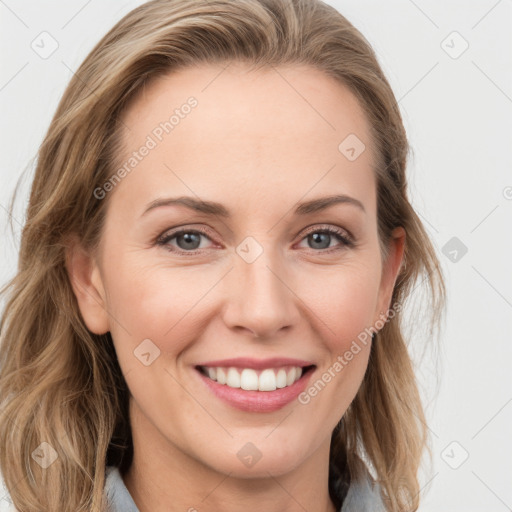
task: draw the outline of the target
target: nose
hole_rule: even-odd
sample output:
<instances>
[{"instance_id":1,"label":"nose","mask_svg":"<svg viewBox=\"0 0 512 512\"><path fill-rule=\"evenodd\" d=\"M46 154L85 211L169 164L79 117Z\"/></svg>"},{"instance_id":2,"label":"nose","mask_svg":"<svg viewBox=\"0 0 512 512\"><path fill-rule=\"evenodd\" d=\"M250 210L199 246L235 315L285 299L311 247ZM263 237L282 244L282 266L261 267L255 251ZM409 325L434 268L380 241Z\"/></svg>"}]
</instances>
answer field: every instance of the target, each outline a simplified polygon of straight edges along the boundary
<instances>
[{"instance_id":1,"label":"nose","mask_svg":"<svg viewBox=\"0 0 512 512\"><path fill-rule=\"evenodd\" d=\"M269 339L279 336L280 331L288 331L298 324L301 317L300 312L300 300L293 289L293 281L290 273L283 264L264 252L254 262L248 263L242 259L237 257L234 268L229 274L226 283L228 289L226 295L228 299L224 311L224 322L231 329L250 332L255 337Z\"/></svg>"}]
</instances>

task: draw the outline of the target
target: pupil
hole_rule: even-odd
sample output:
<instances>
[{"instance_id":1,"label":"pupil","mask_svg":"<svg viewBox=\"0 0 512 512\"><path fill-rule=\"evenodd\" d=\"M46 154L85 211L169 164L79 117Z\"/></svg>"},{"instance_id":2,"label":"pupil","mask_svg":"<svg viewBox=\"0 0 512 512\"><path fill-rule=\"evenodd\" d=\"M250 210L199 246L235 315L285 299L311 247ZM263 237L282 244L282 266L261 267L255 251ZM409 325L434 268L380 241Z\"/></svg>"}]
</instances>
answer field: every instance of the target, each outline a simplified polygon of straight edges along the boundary
<instances>
[{"instance_id":1,"label":"pupil","mask_svg":"<svg viewBox=\"0 0 512 512\"><path fill-rule=\"evenodd\" d=\"M314 244L318 244L322 245L322 237L324 237L324 242L327 241L327 245L323 244L325 246L321 247L315 247L323 249L328 247L329 245L329 239L330 235L326 233L315 233L311 235L313 239Z\"/></svg>"},{"instance_id":2,"label":"pupil","mask_svg":"<svg viewBox=\"0 0 512 512\"><path fill-rule=\"evenodd\" d=\"M194 233L186 233L177 238L182 238L185 242L185 248L188 249L196 249L197 247L198 246L194 246L193 247L194 243L200 242L199 237L199 235ZM189 245L192 244L192 247Z\"/></svg>"}]
</instances>

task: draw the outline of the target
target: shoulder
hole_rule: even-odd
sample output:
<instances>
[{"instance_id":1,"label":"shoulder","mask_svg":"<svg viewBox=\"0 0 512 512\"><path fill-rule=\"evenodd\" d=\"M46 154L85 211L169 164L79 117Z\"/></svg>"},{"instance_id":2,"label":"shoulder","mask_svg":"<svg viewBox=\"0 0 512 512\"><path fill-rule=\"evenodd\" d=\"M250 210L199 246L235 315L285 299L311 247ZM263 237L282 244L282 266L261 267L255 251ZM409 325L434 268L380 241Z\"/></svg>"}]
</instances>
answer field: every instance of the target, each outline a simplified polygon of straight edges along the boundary
<instances>
[{"instance_id":1,"label":"shoulder","mask_svg":"<svg viewBox=\"0 0 512 512\"><path fill-rule=\"evenodd\" d=\"M363 510L370 510L373 512L386 512L386 509L382 500L380 492L380 486L374 482L368 474L365 478L352 482L350 486L346 497L340 510L340 512L359 512Z\"/></svg>"},{"instance_id":2,"label":"shoulder","mask_svg":"<svg viewBox=\"0 0 512 512\"><path fill-rule=\"evenodd\" d=\"M16 509L14 507L9 494L5 486L5 483L3 477L0 472L0 512L16 512Z\"/></svg>"},{"instance_id":3,"label":"shoulder","mask_svg":"<svg viewBox=\"0 0 512 512\"><path fill-rule=\"evenodd\" d=\"M114 466L107 466L105 476L106 477L105 484L104 493L106 497L110 512L139 512L128 491L125 486L118 468ZM17 512L13 504L9 494L6 488L2 474L0 472L0 512Z\"/></svg>"},{"instance_id":4,"label":"shoulder","mask_svg":"<svg viewBox=\"0 0 512 512\"><path fill-rule=\"evenodd\" d=\"M139 512L129 492L124 483L118 467L114 466L106 466L106 476L104 493L107 499L107 502L111 512Z\"/></svg>"}]
</instances>

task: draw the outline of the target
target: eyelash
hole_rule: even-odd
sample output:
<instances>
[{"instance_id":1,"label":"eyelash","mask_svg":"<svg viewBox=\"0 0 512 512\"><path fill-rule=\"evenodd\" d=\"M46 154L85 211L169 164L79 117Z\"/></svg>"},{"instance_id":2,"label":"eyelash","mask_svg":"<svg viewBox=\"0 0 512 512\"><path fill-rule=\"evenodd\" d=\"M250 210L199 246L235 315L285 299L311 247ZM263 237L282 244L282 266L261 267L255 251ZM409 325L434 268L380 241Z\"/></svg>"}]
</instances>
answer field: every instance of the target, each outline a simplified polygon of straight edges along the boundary
<instances>
[{"instance_id":1,"label":"eyelash","mask_svg":"<svg viewBox=\"0 0 512 512\"><path fill-rule=\"evenodd\" d=\"M342 245L340 246L317 250L309 248L312 252L323 254L328 254L347 248L353 248L356 244L354 240L346 231L339 228L331 227L321 228L315 227L304 234L301 240L314 233L326 233L334 236ZM199 229L180 229L177 231L163 234L155 241L156 245L164 247L171 252L175 252L179 254L193 255L201 253L202 249L198 249L191 251L182 250L174 247L171 249L169 243L171 240L183 234L191 233L203 235L204 236L211 240L211 238L205 230Z\"/></svg>"}]
</instances>

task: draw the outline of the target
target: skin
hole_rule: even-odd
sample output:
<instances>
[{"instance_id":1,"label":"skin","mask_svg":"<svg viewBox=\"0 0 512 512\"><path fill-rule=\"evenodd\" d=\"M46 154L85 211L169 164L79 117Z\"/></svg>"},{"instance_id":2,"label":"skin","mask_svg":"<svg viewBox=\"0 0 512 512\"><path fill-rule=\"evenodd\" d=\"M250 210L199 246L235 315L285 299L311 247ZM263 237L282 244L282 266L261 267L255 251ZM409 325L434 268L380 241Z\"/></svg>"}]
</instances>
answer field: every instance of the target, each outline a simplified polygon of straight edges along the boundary
<instances>
[{"instance_id":1,"label":"skin","mask_svg":"<svg viewBox=\"0 0 512 512\"><path fill-rule=\"evenodd\" d=\"M403 254L405 234L401 227L393 232L388 260L382 263L377 228L376 189L369 131L363 111L350 91L320 71L299 65L250 72L242 63L231 63L227 68L207 64L161 76L138 96L124 114L126 159L145 142L147 135L192 95L199 103L107 196L108 212L98 251L86 252L77 241L69 250L68 270L85 324L93 333L111 332L119 362L131 393L130 410L135 460L123 478L140 512L178 510L267 512L336 510L328 495L328 462L331 433L360 388L368 362L369 343L306 406L295 401L273 413L243 412L228 406L209 392L193 367L202 361L241 356L259 358L286 356L313 361L317 367L309 383L313 383L346 351L361 332L373 325L388 309ZM157 198L185 195L220 202L232 213L230 220L174 206L158 207L141 216L149 203ZM346 194L362 202L365 211L348 203L303 216L292 214L297 203L335 194ZM173 238L166 247L155 245L156 237L177 227L208 230L200 239L199 254L191 255L183 238ZM356 244L351 248L328 234L320 248L309 235L328 227L338 227L352 234ZM337 149L340 143L353 132L368 148L352 163ZM249 235L261 245L263 252L252 264L240 257L235 248ZM147 338L160 349L160 355L147 367L134 354L134 350ZM249 441L261 452L261 459L250 468L242 464L236 453Z\"/></svg>"}]
</instances>

